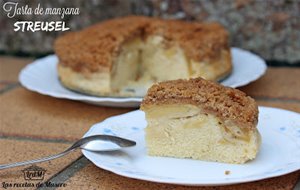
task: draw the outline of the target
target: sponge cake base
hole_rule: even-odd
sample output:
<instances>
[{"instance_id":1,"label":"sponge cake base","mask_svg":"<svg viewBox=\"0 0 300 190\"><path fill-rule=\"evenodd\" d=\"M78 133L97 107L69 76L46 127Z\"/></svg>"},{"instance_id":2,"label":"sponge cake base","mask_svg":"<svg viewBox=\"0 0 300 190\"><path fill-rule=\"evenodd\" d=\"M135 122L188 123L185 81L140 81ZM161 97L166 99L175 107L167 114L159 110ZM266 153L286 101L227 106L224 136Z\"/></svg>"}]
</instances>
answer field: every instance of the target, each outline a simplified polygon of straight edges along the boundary
<instances>
[{"instance_id":1,"label":"sponge cake base","mask_svg":"<svg viewBox=\"0 0 300 190\"><path fill-rule=\"evenodd\" d=\"M146 144L149 156L163 156L181 158L189 158L210 161L215 161L229 163L235 163L240 164L255 158L260 145L260 136L257 130L244 130L239 127L232 124L228 125L212 114L205 113L198 107L186 104L182 105L171 105L151 106L144 109L148 124L147 128L145 129L146 135Z\"/></svg>"}]
</instances>

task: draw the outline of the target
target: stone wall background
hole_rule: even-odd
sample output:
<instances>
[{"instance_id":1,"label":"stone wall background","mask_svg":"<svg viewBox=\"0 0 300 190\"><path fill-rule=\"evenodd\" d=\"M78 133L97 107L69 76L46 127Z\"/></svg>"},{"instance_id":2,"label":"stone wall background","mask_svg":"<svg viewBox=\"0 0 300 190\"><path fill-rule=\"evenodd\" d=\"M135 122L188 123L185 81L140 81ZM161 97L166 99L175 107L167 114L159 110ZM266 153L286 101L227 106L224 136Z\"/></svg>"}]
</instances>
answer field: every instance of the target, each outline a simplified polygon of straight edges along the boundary
<instances>
[{"instance_id":1,"label":"stone wall background","mask_svg":"<svg viewBox=\"0 0 300 190\"><path fill-rule=\"evenodd\" d=\"M207 21L217 21L221 23L230 31L231 37L231 45L249 50L258 54L267 60L276 61L282 61L294 64L300 62L300 0L72 0L45 0L41 1L35 0L9 0L11 1L18 2L20 6L28 4L31 7L36 7L39 2L42 7L80 7L80 15L76 16L67 16L63 19L72 30L79 30L85 27L106 19L128 15L132 14L154 16L171 19L195 20L200 22ZM0 21L0 52L6 54L27 55L36 56L48 54L53 52L52 47L54 39L61 33L57 32L13 32L13 23L18 20L36 20L45 21L62 20L57 16L36 16L32 15L18 16L11 19L6 16L2 8L4 3L8 0L0 1L1 10Z\"/></svg>"}]
</instances>

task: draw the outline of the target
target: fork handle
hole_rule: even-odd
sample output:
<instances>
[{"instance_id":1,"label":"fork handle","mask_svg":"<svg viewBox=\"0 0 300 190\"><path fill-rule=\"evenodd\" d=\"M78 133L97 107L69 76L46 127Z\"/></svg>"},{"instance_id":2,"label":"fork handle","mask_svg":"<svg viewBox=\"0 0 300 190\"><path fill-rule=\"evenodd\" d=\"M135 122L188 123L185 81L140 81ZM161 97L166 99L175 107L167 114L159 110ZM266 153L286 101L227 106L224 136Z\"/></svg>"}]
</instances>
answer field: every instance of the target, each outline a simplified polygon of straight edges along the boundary
<instances>
[{"instance_id":1,"label":"fork handle","mask_svg":"<svg viewBox=\"0 0 300 190\"><path fill-rule=\"evenodd\" d=\"M63 152L62 152L58 154L52 155L50 156L37 159L31 160L20 162L13 163L9 164L6 164L0 165L0 170L9 168L21 166L31 164L43 162L58 158L63 156L71 152L73 150L68 150Z\"/></svg>"}]
</instances>

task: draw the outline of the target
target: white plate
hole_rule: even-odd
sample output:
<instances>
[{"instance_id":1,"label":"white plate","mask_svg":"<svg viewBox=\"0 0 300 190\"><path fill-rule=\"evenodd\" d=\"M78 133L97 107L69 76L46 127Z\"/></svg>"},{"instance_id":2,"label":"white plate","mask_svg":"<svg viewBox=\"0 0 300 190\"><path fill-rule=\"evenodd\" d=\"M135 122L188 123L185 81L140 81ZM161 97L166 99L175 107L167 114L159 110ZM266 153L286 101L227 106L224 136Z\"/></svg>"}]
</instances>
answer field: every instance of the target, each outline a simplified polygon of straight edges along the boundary
<instances>
[{"instance_id":1,"label":"white plate","mask_svg":"<svg viewBox=\"0 0 300 190\"><path fill-rule=\"evenodd\" d=\"M100 123L94 125L84 136L88 136L98 134L104 134L115 135L134 140L137 142L137 146L110 153L95 153L87 151L82 151L85 156L97 166L122 176L155 182L188 185L203 185L207 186L214 185L224 185L254 181L286 174L300 169L300 114L293 112L280 109L264 107L259 107L259 120L258 129L262 136L262 142L261 149L256 159L245 164L229 164L186 159L181 159L162 157L151 157L146 155L146 151L144 137L144 130L146 123L143 111L135 111L110 118ZM225 171L230 171L230 175L225 175Z\"/></svg>"},{"instance_id":2,"label":"white plate","mask_svg":"<svg viewBox=\"0 0 300 190\"><path fill-rule=\"evenodd\" d=\"M19 80L24 87L32 91L58 98L62 98L81 101L98 105L106 106L119 107L138 107L143 98L126 98L104 97L99 97L91 96L74 92L67 89L62 86L58 79L56 68L58 60L56 55L49 55L49 56L39 59L28 65L22 70L19 76ZM231 75L221 82L223 85L233 87L233 88L245 85L259 78L265 73L266 69L266 65L263 59L252 53L241 49L236 48L232 48L233 68Z\"/></svg>"}]
</instances>

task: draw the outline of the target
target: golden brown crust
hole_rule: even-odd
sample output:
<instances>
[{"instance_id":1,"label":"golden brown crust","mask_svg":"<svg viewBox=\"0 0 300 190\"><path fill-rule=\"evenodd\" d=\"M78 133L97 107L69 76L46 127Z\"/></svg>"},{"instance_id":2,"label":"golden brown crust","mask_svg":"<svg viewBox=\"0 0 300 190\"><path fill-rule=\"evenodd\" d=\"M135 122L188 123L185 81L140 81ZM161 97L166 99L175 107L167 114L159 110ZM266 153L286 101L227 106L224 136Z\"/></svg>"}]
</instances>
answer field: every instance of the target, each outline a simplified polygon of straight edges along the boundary
<instances>
[{"instance_id":1,"label":"golden brown crust","mask_svg":"<svg viewBox=\"0 0 300 190\"><path fill-rule=\"evenodd\" d=\"M149 88L147 93L141 105L141 109L145 110L148 106L170 104L190 104L198 106L205 112L214 114L223 119L224 121L229 120L243 127L251 130L256 128L258 113L258 108L255 100L248 96L246 94L239 90L223 86L214 82L205 80L201 78L195 78L197 79L183 80L176 80L158 83Z\"/></svg>"},{"instance_id":2,"label":"golden brown crust","mask_svg":"<svg viewBox=\"0 0 300 190\"><path fill-rule=\"evenodd\" d=\"M83 72L95 72L101 70L110 70L114 59L120 50L122 43L134 37L140 36L144 38L150 35L160 35L164 36L166 42L177 43L182 47L187 57L195 61L208 61L212 59L217 59L220 57L221 51L225 49L229 51L228 38L228 34L224 28L220 25L215 23L206 24L202 23L167 20L138 16L128 16L130 17L119 18L106 21L87 28L78 32L71 32L58 38L55 42L54 49L60 60L60 64L71 67L73 70Z\"/></svg>"},{"instance_id":3,"label":"golden brown crust","mask_svg":"<svg viewBox=\"0 0 300 190\"><path fill-rule=\"evenodd\" d=\"M113 60L115 56L118 52L122 43L134 36L140 35L141 30L147 22L148 18L144 17L139 17L131 16L133 17L128 17L109 20L92 26L78 32L71 32L58 38L55 42L54 47L56 53L60 60L60 64L71 67L73 70L77 71L90 72L88 71L95 72L101 70L110 70Z\"/></svg>"}]
</instances>

